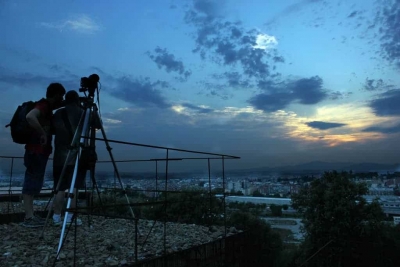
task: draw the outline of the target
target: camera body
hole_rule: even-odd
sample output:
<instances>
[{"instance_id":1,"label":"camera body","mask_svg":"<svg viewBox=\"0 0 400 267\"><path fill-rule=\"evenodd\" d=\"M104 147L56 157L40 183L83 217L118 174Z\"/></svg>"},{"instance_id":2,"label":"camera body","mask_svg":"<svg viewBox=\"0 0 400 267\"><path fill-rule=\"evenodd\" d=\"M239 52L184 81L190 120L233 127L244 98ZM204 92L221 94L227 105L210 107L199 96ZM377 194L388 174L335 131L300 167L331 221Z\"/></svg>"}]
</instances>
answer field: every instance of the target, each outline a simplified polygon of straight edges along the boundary
<instances>
[{"instance_id":1,"label":"camera body","mask_svg":"<svg viewBox=\"0 0 400 267\"><path fill-rule=\"evenodd\" d=\"M93 74L88 77L82 77L80 83L81 87L79 90L79 92L83 92L88 91L89 93L89 97L94 97L95 90L99 87L97 85L98 83L100 78L99 77L97 74Z\"/></svg>"}]
</instances>

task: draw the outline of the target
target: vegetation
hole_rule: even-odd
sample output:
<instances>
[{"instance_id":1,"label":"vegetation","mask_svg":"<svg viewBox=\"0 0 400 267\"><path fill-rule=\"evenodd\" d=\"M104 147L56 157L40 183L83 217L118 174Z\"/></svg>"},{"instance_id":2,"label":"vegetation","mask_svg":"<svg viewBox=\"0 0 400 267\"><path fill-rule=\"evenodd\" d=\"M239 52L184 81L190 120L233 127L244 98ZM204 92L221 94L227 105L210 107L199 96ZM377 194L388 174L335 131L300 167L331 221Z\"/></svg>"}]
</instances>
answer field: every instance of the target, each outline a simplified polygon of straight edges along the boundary
<instances>
[{"instance_id":1,"label":"vegetation","mask_svg":"<svg viewBox=\"0 0 400 267\"><path fill-rule=\"evenodd\" d=\"M282 206L273 204L270 205L270 211L271 209L272 216L276 216L278 217L282 215Z\"/></svg>"},{"instance_id":2,"label":"vegetation","mask_svg":"<svg viewBox=\"0 0 400 267\"><path fill-rule=\"evenodd\" d=\"M255 190L252 195L254 197L263 197L266 196L259 191L259 190Z\"/></svg>"},{"instance_id":3,"label":"vegetation","mask_svg":"<svg viewBox=\"0 0 400 267\"><path fill-rule=\"evenodd\" d=\"M228 201L227 206L230 210L237 211L246 212L251 214L255 216L260 216L264 214L267 207L267 205L265 204L256 204L249 202L229 202Z\"/></svg>"},{"instance_id":4,"label":"vegetation","mask_svg":"<svg viewBox=\"0 0 400 267\"><path fill-rule=\"evenodd\" d=\"M143 218L154 220L164 220L165 217L167 221L170 221L184 223L190 223L206 225L215 224L222 224L222 219L220 214L223 214L223 206L221 200L216 197L212 193L211 195L207 192L195 190L189 190L191 191L162 194L158 197L157 201L166 201L167 204L160 204L143 207L142 212Z\"/></svg>"},{"instance_id":5,"label":"vegetation","mask_svg":"<svg viewBox=\"0 0 400 267\"><path fill-rule=\"evenodd\" d=\"M244 196L244 194L240 191L234 191L233 188L230 192L230 196Z\"/></svg>"},{"instance_id":6,"label":"vegetation","mask_svg":"<svg viewBox=\"0 0 400 267\"><path fill-rule=\"evenodd\" d=\"M400 258L397 254L400 248L400 233L398 228L383 223L384 215L377 202L367 203L363 197L368 192L365 184L352 182L350 173L328 172L320 179L314 180L309 187L303 188L299 193L292 196L293 207L299 210L303 215L304 230L306 238L301 247L301 254L294 254L295 258L291 263L295 266L302 262L307 261L307 266L400 266Z\"/></svg>"},{"instance_id":7,"label":"vegetation","mask_svg":"<svg viewBox=\"0 0 400 267\"><path fill-rule=\"evenodd\" d=\"M236 211L229 216L227 224L235 226L238 230L249 230L249 244L245 245L252 247L251 253L246 260L246 266L280 266L279 264L284 245L281 238L280 233L273 231L268 223L258 217L250 213L241 211Z\"/></svg>"}]
</instances>

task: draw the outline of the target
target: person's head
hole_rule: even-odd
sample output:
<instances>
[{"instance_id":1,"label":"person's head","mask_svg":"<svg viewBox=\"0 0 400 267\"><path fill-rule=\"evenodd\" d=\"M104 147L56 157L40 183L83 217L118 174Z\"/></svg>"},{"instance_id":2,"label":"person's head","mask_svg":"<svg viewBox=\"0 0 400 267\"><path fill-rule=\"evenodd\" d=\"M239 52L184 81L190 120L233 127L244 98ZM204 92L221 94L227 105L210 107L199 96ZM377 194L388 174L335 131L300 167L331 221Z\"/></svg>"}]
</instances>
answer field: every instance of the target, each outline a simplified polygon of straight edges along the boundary
<instances>
[{"instance_id":1,"label":"person's head","mask_svg":"<svg viewBox=\"0 0 400 267\"><path fill-rule=\"evenodd\" d=\"M64 96L66 92L66 91L62 84L58 83L52 83L47 87L46 96L47 100L50 101L50 102L54 108L56 108L61 105Z\"/></svg>"},{"instance_id":2,"label":"person's head","mask_svg":"<svg viewBox=\"0 0 400 267\"><path fill-rule=\"evenodd\" d=\"M65 104L67 105L76 104L74 105L79 105L79 95L75 90L71 90L67 92L65 96Z\"/></svg>"}]
</instances>

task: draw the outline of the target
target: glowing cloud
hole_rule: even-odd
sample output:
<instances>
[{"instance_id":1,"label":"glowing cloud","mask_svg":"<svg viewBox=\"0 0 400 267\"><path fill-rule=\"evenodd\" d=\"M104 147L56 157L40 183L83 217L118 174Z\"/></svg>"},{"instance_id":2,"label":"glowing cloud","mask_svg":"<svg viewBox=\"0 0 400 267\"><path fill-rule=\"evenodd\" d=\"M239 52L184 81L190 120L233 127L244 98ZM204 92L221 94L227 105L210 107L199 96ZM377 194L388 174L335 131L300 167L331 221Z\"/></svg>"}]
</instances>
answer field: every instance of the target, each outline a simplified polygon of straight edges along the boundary
<instances>
[{"instance_id":1,"label":"glowing cloud","mask_svg":"<svg viewBox=\"0 0 400 267\"><path fill-rule=\"evenodd\" d=\"M254 49L258 49L265 50L269 49L277 45L278 43L275 37L276 36L271 36L267 34L261 34L258 34L256 38L256 45L252 46Z\"/></svg>"},{"instance_id":2,"label":"glowing cloud","mask_svg":"<svg viewBox=\"0 0 400 267\"><path fill-rule=\"evenodd\" d=\"M117 124L123 122L121 120L111 119L106 118L104 119L103 120L104 123Z\"/></svg>"},{"instance_id":3,"label":"glowing cloud","mask_svg":"<svg viewBox=\"0 0 400 267\"><path fill-rule=\"evenodd\" d=\"M177 113L183 113L183 112L186 108L181 105L175 105L170 108Z\"/></svg>"},{"instance_id":4,"label":"glowing cloud","mask_svg":"<svg viewBox=\"0 0 400 267\"><path fill-rule=\"evenodd\" d=\"M100 26L93 20L88 16L86 15L78 15L71 19L60 22L51 22L53 23L44 22L40 23L40 25L47 28L56 29L60 31L67 29L81 33L90 34L92 34L100 30Z\"/></svg>"}]
</instances>

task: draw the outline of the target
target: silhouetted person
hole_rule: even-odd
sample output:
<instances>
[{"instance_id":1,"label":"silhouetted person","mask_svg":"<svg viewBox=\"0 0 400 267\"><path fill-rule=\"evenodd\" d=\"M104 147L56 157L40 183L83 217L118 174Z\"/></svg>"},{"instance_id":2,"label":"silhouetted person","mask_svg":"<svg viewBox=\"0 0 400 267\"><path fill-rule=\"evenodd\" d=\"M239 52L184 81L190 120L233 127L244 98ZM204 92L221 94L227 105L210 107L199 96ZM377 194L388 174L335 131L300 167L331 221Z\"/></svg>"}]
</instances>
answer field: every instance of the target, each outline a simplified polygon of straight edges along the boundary
<instances>
[{"instance_id":1,"label":"silhouetted person","mask_svg":"<svg viewBox=\"0 0 400 267\"><path fill-rule=\"evenodd\" d=\"M26 118L31 127L35 130L32 134L29 141L25 146L24 164L26 169L22 191L25 213L25 217L22 225L26 227L39 227L44 225L45 220L35 215L33 208L33 202L34 196L39 194L43 186L45 172L48 159L52 152L52 140L51 123L53 114L52 111L61 105L65 91L64 87L59 83L52 83L47 87L46 98L43 98L37 102L32 110L27 114Z\"/></svg>"},{"instance_id":2,"label":"silhouetted person","mask_svg":"<svg viewBox=\"0 0 400 267\"><path fill-rule=\"evenodd\" d=\"M53 125L55 132L55 147L53 165L54 188L55 190L59 182L63 167L68 155L70 145L81 118L82 114L85 111L80 107L79 96L76 91L72 90L73 91L68 91L65 97L65 107L56 111L53 117ZM61 212L65 202L65 191L70 188L72 180L77 156L79 149L77 146L70 153L69 161L67 163L66 169L59 188L59 191L55 197L53 205L54 212L53 217L53 225L61 225ZM72 199L70 208L75 208L78 196L77 193L77 189L84 188L84 186L87 170L79 163L74 189L74 198ZM73 213L69 212L67 220L67 223L71 223ZM77 225L81 225L81 220L77 219ZM81 126L78 132L79 138L81 135Z\"/></svg>"}]
</instances>

